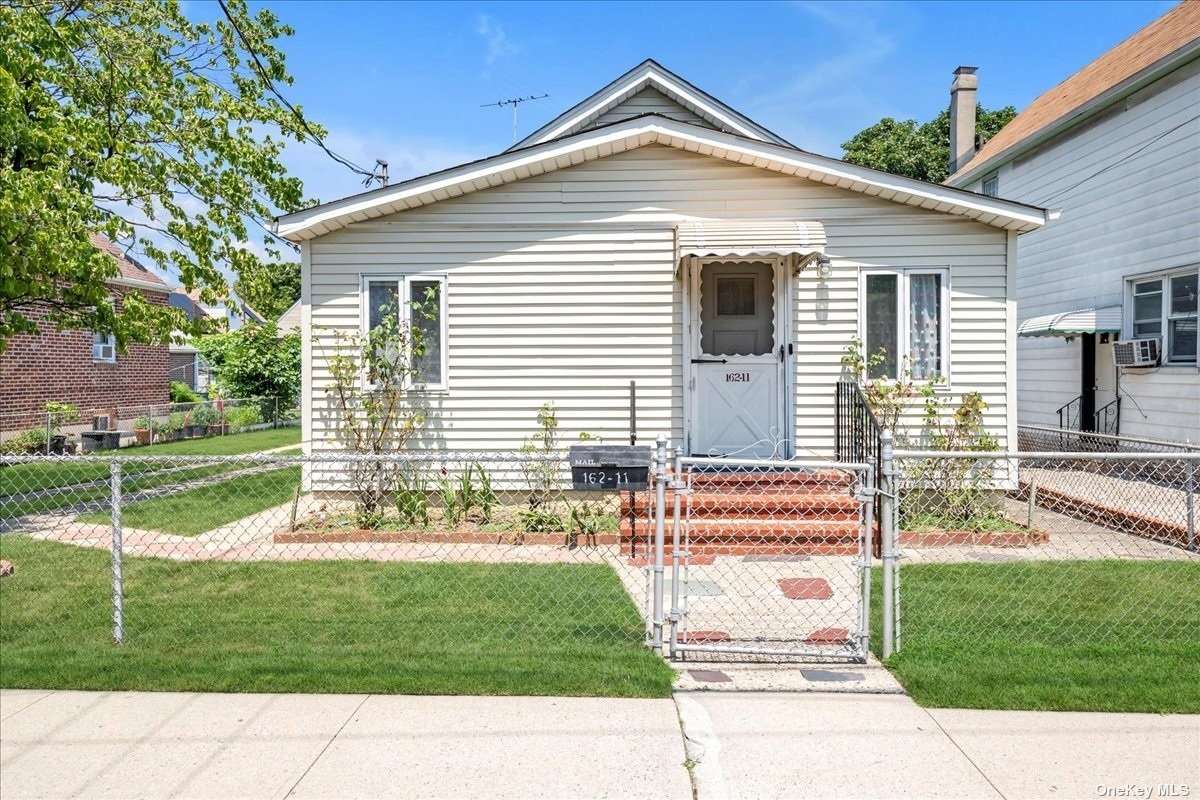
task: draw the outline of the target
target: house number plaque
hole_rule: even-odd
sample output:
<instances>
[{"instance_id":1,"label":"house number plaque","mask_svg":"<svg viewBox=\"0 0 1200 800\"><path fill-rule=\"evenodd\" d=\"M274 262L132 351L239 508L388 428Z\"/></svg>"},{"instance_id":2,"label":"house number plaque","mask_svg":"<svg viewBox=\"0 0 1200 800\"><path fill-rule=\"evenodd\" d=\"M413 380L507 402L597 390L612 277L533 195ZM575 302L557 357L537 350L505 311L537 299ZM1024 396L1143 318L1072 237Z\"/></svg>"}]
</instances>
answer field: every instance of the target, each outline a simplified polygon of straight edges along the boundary
<instances>
[{"instance_id":1,"label":"house number plaque","mask_svg":"<svg viewBox=\"0 0 1200 800\"><path fill-rule=\"evenodd\" d=\"M750 382L750 372L729 372L725 374L725 382Z\"/></svg>"},{"instance_id":2,"label":"house number plaque","mask_svg":"<svg viewBox=\"0 0 1200 800\"><path fill-rule=\"evenodd\" d=\"M650 447L627 445L575 445L570 447L570 460L573 488L580 491L634 491L647 489L652 452Z\"/></svg>"}]
</instances>

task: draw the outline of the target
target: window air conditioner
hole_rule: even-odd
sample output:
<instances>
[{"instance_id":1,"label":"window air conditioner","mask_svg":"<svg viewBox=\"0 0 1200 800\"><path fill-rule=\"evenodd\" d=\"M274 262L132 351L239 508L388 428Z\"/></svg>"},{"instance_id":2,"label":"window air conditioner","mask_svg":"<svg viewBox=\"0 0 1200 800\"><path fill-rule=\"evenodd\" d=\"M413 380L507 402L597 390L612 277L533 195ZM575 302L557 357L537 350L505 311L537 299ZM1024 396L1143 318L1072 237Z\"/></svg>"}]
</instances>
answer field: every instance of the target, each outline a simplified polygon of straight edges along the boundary
<instances>
[{"instance_id":1,"label":"window air conditioner","mask_svg":"<svg viewBox=\"0 0 1200 800\"><path fill-rule=\"evenodd\" d=\"M1115 366L1130 367L1138 367L1155 366L1159 363L1161 356L1161 338L1146 338L1115 342L1112 347L1113 358Z\"/></svg>"}]
</instances>

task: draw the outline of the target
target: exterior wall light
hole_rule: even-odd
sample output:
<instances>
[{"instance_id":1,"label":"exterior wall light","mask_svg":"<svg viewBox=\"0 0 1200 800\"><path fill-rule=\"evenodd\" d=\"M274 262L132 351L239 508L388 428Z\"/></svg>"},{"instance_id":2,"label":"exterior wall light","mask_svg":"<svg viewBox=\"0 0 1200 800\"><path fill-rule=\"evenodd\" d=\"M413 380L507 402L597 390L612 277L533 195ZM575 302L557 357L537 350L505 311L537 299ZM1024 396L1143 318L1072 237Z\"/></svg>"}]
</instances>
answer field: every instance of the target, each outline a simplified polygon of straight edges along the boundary
<instances>
[{"instance_id":1,"label":"exterior wall light","mask_svg":"<svg viewBox=\"0 0 1200 800\"><path fill-rule=\"evenodd\" d=\"M817 268L817 275L819 279L824 280L828 279L832 273L832 264L828 256L821 254L816 262Z\"/></svg>"}]
</instances>

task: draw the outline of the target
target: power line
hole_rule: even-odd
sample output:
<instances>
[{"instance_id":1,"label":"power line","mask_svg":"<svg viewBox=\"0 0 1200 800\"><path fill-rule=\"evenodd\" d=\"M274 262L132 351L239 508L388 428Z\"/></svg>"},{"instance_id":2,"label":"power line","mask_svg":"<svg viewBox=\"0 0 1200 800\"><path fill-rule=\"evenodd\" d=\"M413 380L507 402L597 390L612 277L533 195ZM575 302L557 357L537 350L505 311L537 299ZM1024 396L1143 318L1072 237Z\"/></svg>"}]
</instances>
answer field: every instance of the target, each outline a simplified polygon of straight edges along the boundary
<instances>
[{"instance_id":1,"label":"power line","mask_svg":"<svg viewBox=\"0 0 1200 800\"><path fill-rule=\"evenodd\" d=\"M504 99L491 103L483 104L479 107L495 107L512 106L512 129L513 143L517 142L517 134L518 106L522 103L547 98L550 94L545 94L538 96L530 96Z\"/></svg>"},{"instance_id":2,"label":"power line","mask_svg":"<svg viewBox=\"0 0 1200 800\"><path fill-rule=\"evenodd\" d=\"M330 157L337 162L364 177L366 184L377 177L375 172L367 170L331 150L309 124L302 114L283 96L267 73L257 54L241 30L234 17L230 12L224 0L218 0L218 5L245 48L260 78L269 90L293 115L307 136Z\"/></svg>"},{"instance_id":3,"label":"power line","mask_svg":"<svg viewBox=\"0 0 1200 800\"><path fill-rule=\"evenodd\" d=\"M1083 184L1116 167L1132 158L1167 136L1200 118L1199 114L1186 120L1153 138L1140 147L1128 153L1112 163L1083 178L1075 183L1042 200L1040 205L1044 206L1065 194L1077 188Z\"/></svg>"}]
</instances>

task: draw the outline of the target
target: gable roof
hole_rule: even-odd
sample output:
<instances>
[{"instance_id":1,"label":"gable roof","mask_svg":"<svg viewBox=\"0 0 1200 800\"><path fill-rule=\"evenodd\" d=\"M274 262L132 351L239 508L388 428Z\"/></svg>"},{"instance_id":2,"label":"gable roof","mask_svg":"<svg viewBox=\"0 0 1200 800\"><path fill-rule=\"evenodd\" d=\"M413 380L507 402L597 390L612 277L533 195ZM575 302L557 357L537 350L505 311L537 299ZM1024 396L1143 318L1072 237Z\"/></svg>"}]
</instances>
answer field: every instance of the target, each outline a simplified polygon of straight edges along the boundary
<instances>
[{"instance_id":1,"label":"gable roof","mask_svg":"<svg viewBox=\"0 0 1200 800\"><path fill-rule=\"evenodd\" d=\"M111 281L119 284L123 283L134 286L167 291L167 284L161 278L127 254L125 250L114 243L106 237L98 233L89 233L89 239L92 245L111 256L116 260L119 270L119 277Z\"/></svg>"},{"instance_id":2,"label":"gable roof","mask_svg":"<svg viewBox=\"0 0 1200 800\"><path fill-rule=\"evenodd\" d=\"M279 217L273 228L278 235L293 241L308 240L355 223L457 197L644 146L659 144L819 182L895 202L939 212L963 216L993 226L1021 232L1037 229L1046 223L1046 210L1034 206L916 180L806 152L793 147L758 141L651 114L637 117L455 167Z\"/></svg>"},{"instance_id":3,"label":"gable roof","mask_svg":"<svg viewBox=\"0 0 1200 800\"><path fill-rule=\"evenodd\" d=\"M651 87L695 114L716 129L753 139L788 146L787 141L751 120L651 59L647 59L635 67L512 146L506 152L520 149L579 132L587 127L608 111L647 88Z\"/></svg>"},{"instance_id":4,"label":"gable roof","mask_svg":"<svg viewBox=\"0 0 1200 800\"><path fill-rule=\"evenodd\" d=\"M965 166L947 179L949 185L962 185L995 168L1054 135L1066 130L1200 55L1200 0L1185 0L1170 11L1037 98L982 147Z\"/></svg>"}]
</instances>

